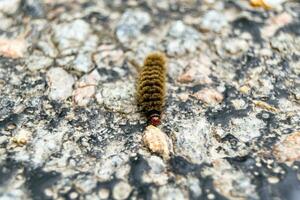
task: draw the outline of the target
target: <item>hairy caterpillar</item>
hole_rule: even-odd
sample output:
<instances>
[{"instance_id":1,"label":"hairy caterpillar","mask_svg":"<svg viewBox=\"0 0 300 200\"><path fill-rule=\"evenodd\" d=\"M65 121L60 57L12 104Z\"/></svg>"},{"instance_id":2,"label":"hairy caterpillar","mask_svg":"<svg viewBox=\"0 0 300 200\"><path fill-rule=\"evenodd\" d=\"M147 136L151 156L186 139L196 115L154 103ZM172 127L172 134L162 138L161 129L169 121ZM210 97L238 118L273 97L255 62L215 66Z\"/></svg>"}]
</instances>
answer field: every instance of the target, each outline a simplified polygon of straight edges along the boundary
<instances>
[{"instance_id":1,"label":"hairy caterpillar","mask_svg":"<svg viewBox=\"0 0 300 200\"><path fill-rule=\"evenodd\" d=\"M142 110L145 114L150 124L156 126L160 124L161 113L164 105L166 81L166 58L164 54L157 52L155 52L150 54L145 58L143 68L141 69L138 81L137 95L138 99L138 103Z\"/></svg>"}]
</instances>

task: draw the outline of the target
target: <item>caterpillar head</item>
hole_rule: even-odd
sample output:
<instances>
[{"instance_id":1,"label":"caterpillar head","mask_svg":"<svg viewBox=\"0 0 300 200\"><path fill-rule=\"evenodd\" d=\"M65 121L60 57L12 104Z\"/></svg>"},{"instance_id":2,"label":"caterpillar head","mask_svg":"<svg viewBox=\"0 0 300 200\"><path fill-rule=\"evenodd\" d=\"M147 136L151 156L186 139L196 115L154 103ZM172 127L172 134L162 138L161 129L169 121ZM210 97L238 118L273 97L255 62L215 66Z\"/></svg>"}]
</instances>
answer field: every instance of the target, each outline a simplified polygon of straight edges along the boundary
<instances>
[{"instance_id":1,"label":"caterpillar head","mask_svg":"<svg viewBox=\"0 0 300 200\"><path fill-rule=\"evenodd\" d=\"M157 126L161 124L160 115L158 114L152 114L151 116L150 114L149 120L150 124L154 126Z\"/></svg>"}]
</instances>

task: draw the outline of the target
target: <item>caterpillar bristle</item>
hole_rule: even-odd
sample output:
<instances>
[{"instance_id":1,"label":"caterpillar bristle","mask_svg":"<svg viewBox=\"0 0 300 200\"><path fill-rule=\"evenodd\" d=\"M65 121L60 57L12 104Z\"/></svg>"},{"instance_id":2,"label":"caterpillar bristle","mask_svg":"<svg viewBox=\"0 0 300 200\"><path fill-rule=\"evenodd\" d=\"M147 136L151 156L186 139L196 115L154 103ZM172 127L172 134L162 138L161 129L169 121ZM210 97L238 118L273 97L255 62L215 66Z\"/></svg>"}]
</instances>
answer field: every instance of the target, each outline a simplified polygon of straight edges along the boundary
<instances>
[{"instance_id":1,"label":"caterpillar bristle","mask_svg":"<svg viewBox=\"0 0 300 200\"><path fill-rule=\"evenodd\" d=\"M144 66L154 66L161 67L164 71L165 69L166 59L165 55L159 52L155 52L151 53L145 58L144 62Z\"/></svg>"},{"instance_id":2,"label":"caterpillar bristle","mask_svg":"<svg viewBox=\"0 0 300 200\"><path fill-rule=\"evenodd\" d=\"M155 52L149 54L145 59L143 68L141 69L138 81L137 95L138 97L138 103L142 110L145 114L148 119L149 123L156 126L160 124L160 117L164 104L165 95L166 75L166 58L164 54L159 52Z\"/></svg>"}]
</instances>

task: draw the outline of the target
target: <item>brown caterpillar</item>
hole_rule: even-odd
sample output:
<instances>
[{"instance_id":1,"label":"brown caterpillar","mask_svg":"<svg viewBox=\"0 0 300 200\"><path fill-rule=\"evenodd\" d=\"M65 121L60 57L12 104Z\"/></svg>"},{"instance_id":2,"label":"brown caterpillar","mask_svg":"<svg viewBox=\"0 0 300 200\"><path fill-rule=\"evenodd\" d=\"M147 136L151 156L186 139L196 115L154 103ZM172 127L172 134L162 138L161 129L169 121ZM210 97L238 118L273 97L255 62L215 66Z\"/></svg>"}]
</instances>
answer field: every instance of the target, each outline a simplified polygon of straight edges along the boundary
<instances>
[{"instance_id":1,"label":"brown caterpillar","mask_svg":"<svg viewBox=\"0 0 300 200\"><path fill-rule=\"evenodd\" d=\"M137 95L138 99L138 103L142 110L145 114L147 118L149 123L157 127L160 123L161 113L164 105L166 82L166 58L164 54L157 52L155 52L150 54L145 58L143 68L141 69L138 81Z\"/></svg>"}]
</instances>

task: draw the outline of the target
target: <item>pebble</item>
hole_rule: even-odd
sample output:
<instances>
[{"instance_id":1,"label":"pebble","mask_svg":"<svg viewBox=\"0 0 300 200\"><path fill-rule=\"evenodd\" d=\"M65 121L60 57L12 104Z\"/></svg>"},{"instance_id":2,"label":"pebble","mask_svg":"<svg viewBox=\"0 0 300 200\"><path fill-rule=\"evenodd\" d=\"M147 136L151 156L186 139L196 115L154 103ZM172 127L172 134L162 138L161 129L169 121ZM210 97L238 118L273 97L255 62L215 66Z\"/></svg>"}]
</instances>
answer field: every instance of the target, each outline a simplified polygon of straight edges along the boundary
<instances>
[{"instance_id":1,"label":"pebble","mask_svg":"<svg viewBox=\"0 0 300 200\"><path fill-rule=\"evenodd\" d=\"M14 123L10 123L6 126L6 130L13 130L18 126Z\"/></svg>"},{"instance_id":2,"label":"pebble","mask_svg":"<svg viewBox=\"0 0 300 200\"><path fill-rule=\"evenodd\" d=\"M167 184L168 180L168 176L166 172L166 165L161 157L157 156L150 156L150 158L146 158L148 163L150 167L150 170L143 174L143 182L146 183L153 183L160 186Z\"/></svg>"},{"instance_id":3,"label":"pebble","mask_svg":"<svg viewBox=\"0 0 300 200\"><path fill-rule=\"evenodd\" d=\"M250 87L249 87L245 85L243 87L242 85L239 89L240 92L244 94L249 94L251 90Z\"/></svg>"},{"instance_id":4,"label":"pebble","mask_svg":"<svg viewBox=\"0 0 300 200\"><path fill-rule=\"evenodd\" d=\"M53 59L42 55L43 54L34 54L30 56L26 59L26 63L27 67L30 71L35 71L43 69L45 69L51 66L53 62Z\"/></svg>"},{"instance_id":5,"label":"pebble","mask_svg":"<svg viewBox=\"0 0 300 200\"><path fill-rule=\"evenodd\" d=\"M110 194L110 191L108 189L102 188L98 191L98 195L100 199L108 199Z\"/></svg>"},{"instance_id":6,"label":"pebble","mask_svg":"<svg viewBox=\"0 0 300 200\"><path fill-rule=\"evenodd\" d=\"M273 150L273 154L279 162L291 162L298 161L300 158L300 131L296 131L287 136L286 138L274 146Z\"/></svg>"},{"instance_id":7,"label":"pebble","mask_svg":"<svg viewBox=\"0 0 300 200\"><path fill-rule=\"evenodd\" d=\"M7 30L13 25L14 21L13 19L6 16L2 13L0 11L0 17L1 21L0 25L0 29L5 30Z\"/></svg>"},{"instance_id":8,"label":"pebble","mask_svg":"<svg viewBox=\"0 0 300 200\"><path fill-rule=\"evenodd\" d=\"M211 199L215 199L215 195L213 193L209 193L207 196L207 198L211 200Z\"/></svg>"},{"instance_id":9,"label":"pebble","mask_svg":"<svg viewBox=\"0 0 300 200\"><path fill-rule=\"evenodd\" d=\"M186 102L189 98L189 93L181 93L177 95L179 96L178 97L181 101Z\"/></svg>"},{"instance_id":10,"label":"pebble","mask_svg":"<svg viewBox=\"0 0 300 200\"><path fill-rule=\"evenodd\" d=\"M108 44L103 44L97 48L97 52L94 54L93 55L93 59L95 63L97 66L97 68L102 69L112 70L112 67L115 71L115 69L119 69L120 72L122 65L123 67L125 57L124 52L118 47L114 45ZM102 77L101 80L105 80L105 77Z\"/></svg>"},{"instance_id":11,"label":"pebble","mask_svg":"<svg viewBox=\"0 0 300 200\"><path fill-rule=\"evenodd\" d=\"M70 200L71 199L75 199L78 198L78 193L76 192L71 192L69 195Z\"/></svg>"},{"instance_id":12,"label":"pebble","mask_svg":"<svg viewBox=\"0 0 300 200\"><path fill-rule=\"evenodd\" d=\"M18 151L15 157L16 161L23 162L27 161L28 163L29 159L31 163L34 168L42 166L45 162L48 162L48 158L53 154L60 151L61 150L61 146L63 142L63 136L65 132L65 130L54 131L50 133L48 131L40 129L37 129L35 132L34 137L31 142L29 147L30 151Z\"/></svg>"},{"instance_id":13,"label":"pebble","mask_svg":"<svg viewBox=\"0 0 300 200\"><path fill-rule=\"evenodd\" d=\"M124 84L124 81L120 81L109 83L104 83L96 95L97 102L101 105L103 105L107 108L116 112L125 113L130 113L134 112L137 108L136 103L135 89L135 85L133 81L126 80L126 84Z\"/></svg>"},{"instance_id":14,"label":"pebble","mask_svg":"<svg viewBox=\"0 0 300 200\"><path fill-rule=\"evenodd\" d=\"M223 96L221 93L214 89L210 88L206 88L197 92L192 95L193 96L197 99L209 105L214 105L218 104L222 102L224 97Z\"/></svg>"},{"instance_id":15,"label":"pebble","mask_svg":"<svg viewBox=\"0 0 300 200\"><path fill-rule=\"evenodd\" d=\"M164 133L158 128L154 126L151 125L147 127L145 131L142 139L145 146L153 153L157 154L161 156L166 160L168 160L170 157L170 144L168 136Z\"/></svg>"},{"instance_id":16,"label":"pebble","mask_svg":"<svg viewBox=\"0 0 300 200\"><path fill-rule=\"evenodd\" d=\"M278 109L273 106L272 106L265 102L261 101L254 100L253 102L255 106L263 109L269 111L274 112L278 112Z\"/></svg>"},{"instance_id":17,"label":"pebble","mask_svg":"<svg viewBox=\"0 0 300 200\"><path fill-rule=\"evenodd\" d=\"M300 49L300 40L298 37L294 37L290 34L284 33L280 33L280 34L275 36L270 39L270 43L273 50L274 49L278 51L282 54L285 54L290 55L290 51L299 51Z\"/></svg>"},{"instance_id":18,"label":"pebble","mask_svg":"<svg viewBox=\"0 0 300 200\"><path fill-rule=\"evenodd\" d=\"M200 182L199 179L195 178L193 178L189 177L187 181L188 183L189 190L192 192L195 197L200 197L201 193L202 195L202 190L200 186Z\"/></svg>"},{"instance_id":19,"label":"pebble","mask_svg":"<svg viewBox=\"0 0 300 200\"><path fill-rule=\"evenodd\" d=\"M20 0L1 0L0 3L0 12L3 12L7 14L12 14L16 12L19 7L20 3Z\"/></svg>"},{"instance_id":20,"label":"pebble","mask_svg":"<svg viewBox=\"0 0 300 200\"><path fill-rule=\"evenodd\" d=\"M246 103L243 99L235 99L231 100L231 102L235 109L237 109L237 110L245 108L247 104Z\"/></svg>"},{"instance_id":21,"label":"pebble","mask_svg":"<svg viewBox=\"0 0 300 200\"><path fill-rule=\"evenodd\" d=\"M12 58L22 58L27 51L27 43L25 39L21 37L13 39L1 38L0 36L0 56L3 55L1 56Z\"/></svg>"},{"instance_id":22,"label":"pebble","mask_svg":"<svg viewBox=\"0 0 300 200\"><path fill-rule=\"evenodd\" d=\"M75 56L73 55L69 55L71 56L65 56L61 58L57 58L56 61L57 64L62 67L68 67L72 65L75 58Z\"/></svg>"},{"instance_id":23,"label":"pebble","mask_svg":"<svg viewBox=\"0 0 300 200\"><path fill-rule=\"evenodd\" d=\"M151 16L147 13L143 11L128 9L122 16L116 28L116 35L118 39L121 43L126 43L136 39L141 33L142 28L147 25L151 22Z\"/></svg>"},{"instance_id":24,"label":"pebble","mask_svg":"<svg viewBox=\"0 0 300 200\"><path fill-rule=\"evenodd\" d=\"M73 93L73 99L75 103L79 106L87 106L93 96L95 95L96 91L96 87L100 78L100 76L97 70L94 70L89 74L82 77L75 85L75 89Z\"/></svg>"},{"instance_id":25,"label":"pebble","mask_svg":"<svg viewBox=\"0 0 300 200\"><path fill-rule=\"evenodd\" d=\"M193 27L186 25L181 21L176 21L171 24L169 29L167 35L166 43L165 43L167 54L172 56L173 55L182 55L188 52L191 53L196 51L200 44L199 42L200 38L200 33L196 31Z\"/></svg>"},{"instance_id":26,"label":"pebble","mask_svg":"<svg viewBox=\"0 0 300 200\"><path fill-rule=\"evenodd\" d=\"M214 10L210 10L204 15L200 24L200 28L205 31L210 31L217 32L217 33L221 32L222 28L226 26L227 25L227 21L226 16L219 12Z\"/></svg>"},{"instance_id":27,"label":"pebble","mask_svg":"<svg viewBox=\"0 0 300 200\"><path fill-rule=\"evenodd\" d=\"M78 52L79 48L82 48L84 42L88 41L88 37L91 33L90 27L89 24L84 21L80 19L78 19L71 22L67 22L60 24L56 25L53 27L54 35L53 39L58 45L61 55L67 55Z\"/></svg>"},{"instance_id":28,"label":"pebble","mask_svg":"<svg viewBox=\"0 0 300 200\"><path fill-rule=\"evenodd\" d=\"M199 164L208 159L206 152L207 150L207 146L210 142L210 126L206 119L201 117L196 117L189 119L182 119L177 122L174 126L175 130L173 134L175 138L174 139L175 143L174 144L174 148L175 154L186 158L192 162Z\"/></svg>"},{"instance_id":29,"label":"pebble","mask_svg":"<svg viewBox=\"0 0 300 200\"><path fill-rule=\"evenodd\" d=\"M188 83L193 82L197 84L211 84L212 82L212 81L209 77L209 76L211 73L211 72L210 68L206 65L200 62L201 61L197 61L193 60L195 61L190 62L187 70L177 78L178 82L183 83Z\"/></svg>"},{"instance_id":30,"label":"pebble","mask_svg":"<svg viewBox=\"0 0 300 200\"><path fill-rule=\"evenodd\" d=\"M94 66L93 62L92 61L91 54L87 53L79 53L73 62L73 64L72 66L75 70L86 73L90 71L91 71Z\"/></svg>"},{"instance_id":31,"label":"pebble","mask_svg":"<svg viewBox=\"0 0 300 200\"><path fill-rule=\"evenodd\" d=\"M281 180L277 177L275 176L271 176L269 177L268 178L268 182L272 184L275 184L279 182Z\"/></svg>"},{"instance_id":32,"label":"pebble","mask_svg":"<svg viewBox=\"0 0 300 200\"><path fill-rule=\"evenodd\" d=\"M75 81L72 75L68 74L66 71L61 68L57 67L52 67L54 68L49 69L47 73L47 80L49 87L50 91L49 94L49 98L53 100L59 100L61 101L66 99L72 95L72 94L73 89L72 88Z\"/></svg>"},{"instance_id":33,"label":"pebble","mask_svg":"<svg viewBox=\"0 0 300 200\"><path fill-rule=\"evenodd\" d=\"M26 129L21 129L12 139L12 141L18 145L19 146L27 145L25 144L28 142L32 135L32 132Z\"/></svg>"},{"instance_id":34,"label":"pebble","mask_svg":"<svg viewBox=\"0 0 300 200\"><path fill-rule=\"evenodd\" d=\"M126 182L122 181L118 183L114 186L112 193L113 193L113 195L114 199L118 200L122 200L127 199L132 190L131 186Z\"/></svg>"},{"instance_id":35,"label":"pebble","mask_svg":"<svg viewBox=\"0 0 300 200\"><path fill-rule=\"evenodd\" d=\"M157 199L172 200L185 200L186 198L184 196L183 190L182 192L179 188L169 187L171 186L167 187L169 186L163 186L165 187L160 187L158 192L158 196L157 198L153 198L153 199Z\"/></svg>"},{"instance_id":36,"label":"pebble","mask_svg":"<svg viewBox=\"0 0 300 200\"><path fill-rule=\"evenodd\" d=\"M231 54L235 54L242 53L247 51L249 46L247 42L244 40L242 39L232 38L227 40L226 40L224 44L224 48L227 52Z\"/></svg>"},{"instance_id":37,"label":"pebble","mask_svg":"<svg viewBox=\"0 0 300 200\"><path fill-rule=\"evenodd\" d=\"M251 0L250 3L252 6L257 7L262 7L266 9L269 9L276 8L286 1L287 0Z\"/></svg>"},{"instance_id":38,"label":"pebble","mask_svg":"<svg viewBox=\"0 0 300 200\"><path fill-rule=\"evenodd\" d=\"M251 183L251 179L248 174L244 173L241 171L231 166L229 162L222 158L223 159L217 159L213 161L213 167L214 168L208 169L213 171L213 185L216 191L217 191L227 198L230 199L233 197L244 197L241 199L258 199L258 196L255 189L257 188ZM214 195L211 197L215 197Z\"/></svg>"},{"instance_id":39,"label":"pebble","mask_svg":"<svg viewBox=\"0 0 300 200\"><path fill-rule=\"evenodd\" d=\"M249 115L248 117L240 118L233 118L231 121L231 129L230 133L235 136L239 140L243 142L249 142L255 138L259 137L262 133L260 130L261 128L265 127L265 123L261 120L255 117L254 113L253 115Z\"/></svg>"},{"instance_id":40,"label":"pebble","mask_svg":"<svg viewBox=\"0 0 300 200\"><path fill-rule=\"evenodd\" d=\"M37 46L44 54L45 55L49 57L53 58L57 57L58 53L58 52L53 43L52 43L50 38L47 38L45 41L43 40L38 41Z\"/></svg>"}]
</instances>

